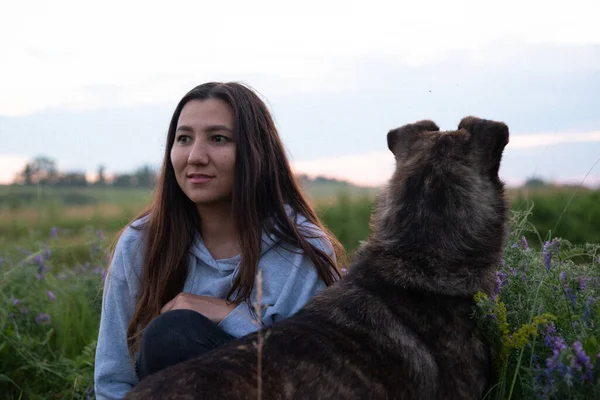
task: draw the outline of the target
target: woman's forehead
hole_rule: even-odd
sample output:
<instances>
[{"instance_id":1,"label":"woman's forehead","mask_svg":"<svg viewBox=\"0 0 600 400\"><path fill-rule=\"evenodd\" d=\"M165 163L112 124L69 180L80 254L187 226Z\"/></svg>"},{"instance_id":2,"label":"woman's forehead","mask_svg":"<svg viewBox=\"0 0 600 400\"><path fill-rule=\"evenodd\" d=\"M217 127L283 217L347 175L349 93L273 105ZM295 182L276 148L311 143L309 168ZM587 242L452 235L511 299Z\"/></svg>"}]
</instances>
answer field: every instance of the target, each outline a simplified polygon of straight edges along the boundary
<instances>
[{"instance_id":1,"label":"woman's forehead","mask_svg":"<svg viewBox=\"0 0 600 400\"><path fill-rule=\"evenodd\" d=\"M233 111L227 103L218 99L208 99L204 100L191 100L184 105L178 119L178 127L183 126L187 126L195 129L199 129L213 125L222 125L232 129L234 120Z\"/></svg>"}]
</instances>

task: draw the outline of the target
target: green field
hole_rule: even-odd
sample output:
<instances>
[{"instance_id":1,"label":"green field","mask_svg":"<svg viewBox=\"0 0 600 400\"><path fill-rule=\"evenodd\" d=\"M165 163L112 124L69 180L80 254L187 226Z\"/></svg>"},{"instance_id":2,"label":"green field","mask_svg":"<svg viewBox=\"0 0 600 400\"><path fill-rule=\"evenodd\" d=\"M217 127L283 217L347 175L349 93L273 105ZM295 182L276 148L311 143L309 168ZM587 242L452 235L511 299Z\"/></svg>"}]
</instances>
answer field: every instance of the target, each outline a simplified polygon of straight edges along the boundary
<instances>
[{"instance_id":1,"label":"green field","mask_svg":"<svg viewBox=\"0 0 600 400\"><path fill-rule=\"evenodd\" d=\"M101 286L106 265L106 255L116 233L148 203L151 194L148 190L101 188L70 189L0 186L0 394L7 399L87 398L91 396L93 360L101 302ZM515 214L499 281L503 289L495 299L480 298L476 313L482 326L502 357L496 360L501 380L489 397L494 399L517 398L559 398L568 392L571 398L593 398L600 389L600 361L596 358L600 350L600 289L600 247L585 243L600 243L600 191L565 189L545 189L534 191L509 191ZM305 187L324 223L341 241L350 253L368 235L374 190L315 182ZM561 370L544 368L555 350L545 345L550 325L567 345L559 351ZM578 362L580 354L573 347L577 341L590 356L590 368ZM523 235L528 241L530 249L523 247ZM562 238L554 243L543 244L555 237Z\"/></svg>"}]
</instances>

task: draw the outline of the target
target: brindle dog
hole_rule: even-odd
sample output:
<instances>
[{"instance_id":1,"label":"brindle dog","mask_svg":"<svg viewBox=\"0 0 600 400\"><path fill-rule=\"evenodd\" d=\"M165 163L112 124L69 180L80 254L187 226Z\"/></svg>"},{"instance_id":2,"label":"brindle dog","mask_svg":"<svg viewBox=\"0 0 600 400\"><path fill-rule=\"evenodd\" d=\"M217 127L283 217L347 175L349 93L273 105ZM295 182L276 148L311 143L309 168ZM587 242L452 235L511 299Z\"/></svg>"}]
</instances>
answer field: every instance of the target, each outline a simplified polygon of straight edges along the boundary
<instances>
[{"instance_id":1,"label":"brindle dog","mask_svg":"<svg viewBox=\"0 0 600 400\"><path fill-rule=\"evenodd\" d=\"M358 252L347 276L315 297L296 315L269 328L262 352L262 395L269 399L482 399L491 378L490 353L470 316L476 291L492 292L504 244L507 205L498 172L503 151L510 135L504 123L468 117L460 122L458 131L441 132L432 121L421 121L390 131L387 136L388 146L396 158L396 172L380 195L371 222L372 234ZM128 395L127 399L257 399L257 365L256 334L252 334L195 359L168 368L145 379Z\"/></svg>"}]
</instances>

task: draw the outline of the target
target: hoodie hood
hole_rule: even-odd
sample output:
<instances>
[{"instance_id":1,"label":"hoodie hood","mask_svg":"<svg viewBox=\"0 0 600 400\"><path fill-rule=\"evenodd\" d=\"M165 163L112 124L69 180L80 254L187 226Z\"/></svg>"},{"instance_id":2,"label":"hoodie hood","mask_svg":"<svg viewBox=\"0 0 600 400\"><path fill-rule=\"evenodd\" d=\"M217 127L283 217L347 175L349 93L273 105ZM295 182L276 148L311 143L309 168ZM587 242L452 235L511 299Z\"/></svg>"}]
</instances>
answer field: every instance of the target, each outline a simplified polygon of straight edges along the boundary
<instances>
[{"instance_id":1,"label":"hoodie hood","mask_svg":"<svg viewBox=\"0 0 600 400\"><path fill-rule=\"evenodd\" d=\"M224 271L234 270L238 268L241 260L241 255L239 254L231 258L215 260L210 253L204 244L201 236L198 232L194 241L190 249L190 253L203 263L213 268ZM261 256L279 244L281 240L277 234L276 229L268 233L263 227L261 237ZM287 216L299 226L307 223L307 219L304 215L297 213L290 205L285 205L285 209ZM190 262L195 264L197 260L190 260Z\"/></svg>"}]
</instances>

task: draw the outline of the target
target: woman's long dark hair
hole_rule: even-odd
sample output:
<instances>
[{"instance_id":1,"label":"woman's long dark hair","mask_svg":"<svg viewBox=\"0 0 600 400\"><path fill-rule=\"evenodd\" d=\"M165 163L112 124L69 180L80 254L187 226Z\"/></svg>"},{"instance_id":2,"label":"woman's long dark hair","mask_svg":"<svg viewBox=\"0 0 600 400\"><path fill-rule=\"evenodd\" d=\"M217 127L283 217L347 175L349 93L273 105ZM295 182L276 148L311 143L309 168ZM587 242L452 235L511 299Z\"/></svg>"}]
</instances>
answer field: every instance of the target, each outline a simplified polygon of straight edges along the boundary
<instances>
[{"instance_id":1,"label":"woman's long dark hair","mask_svg":"<svg viewBox=\"0 0 600 400\"><path fill-rule=\"evenodd\" d=\"M158 315L162 307L182 291L188 272L188 251L200 226L200 218L196 206L183 192L177 183L170 155L180 114L186 103L191 100L220 99L231 107L234 117L234 132L236 140L236 160L234 186L232 194L232 210L241 249L241 265L227 298L233 302L248 301L254 285L255 276L261 250L261 237L263 229L276 234L279 238L303 251L311 260L320 276L327 285L331 285L340 275L338 269L346 261L346 255L341 244L320 222L314 210L309 204L292 172L281 141L271 116L264 102L249 88L239 83L217 83L212 82L198 86L185 95L176 107L169 126L163 163L151 205L133 220L148 216L147 221L142 229L145 241L141 279L134 313L127 332L128 349L132 355L138 350L141 334L150 321ZM333 246L338 263L308 242L311 233L298 227L285 211L285 203L324 232Z\"/></svg>"}]
</instances>

